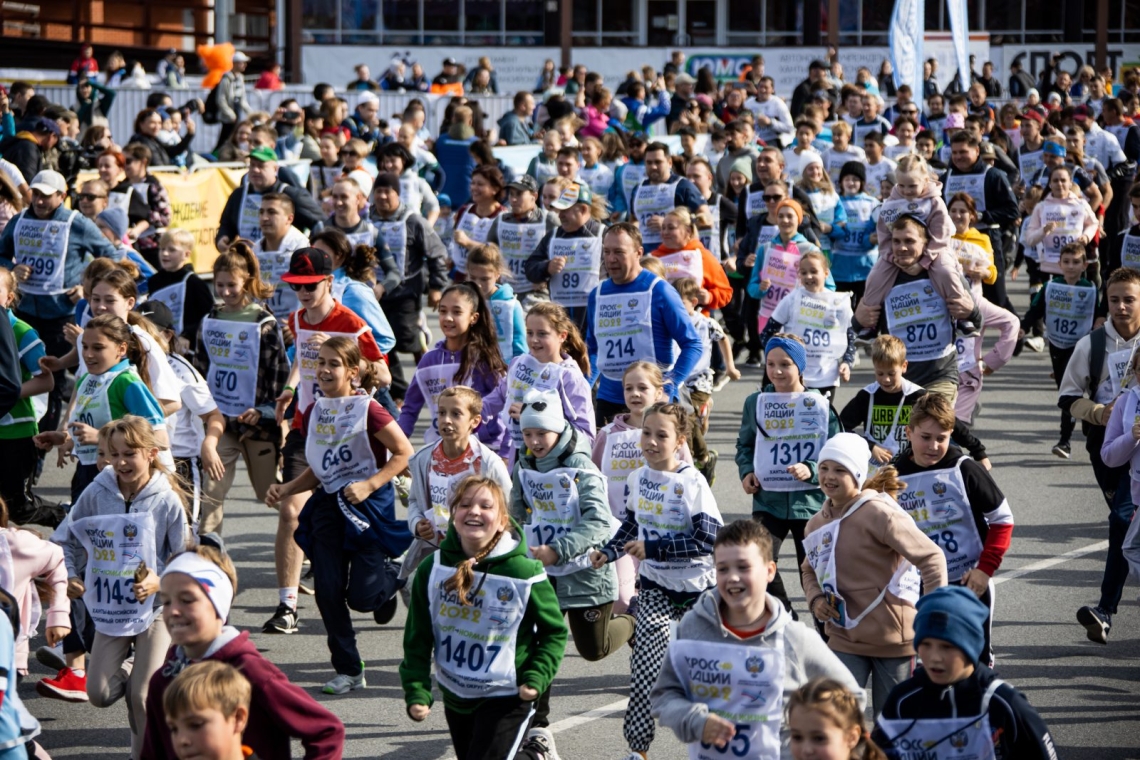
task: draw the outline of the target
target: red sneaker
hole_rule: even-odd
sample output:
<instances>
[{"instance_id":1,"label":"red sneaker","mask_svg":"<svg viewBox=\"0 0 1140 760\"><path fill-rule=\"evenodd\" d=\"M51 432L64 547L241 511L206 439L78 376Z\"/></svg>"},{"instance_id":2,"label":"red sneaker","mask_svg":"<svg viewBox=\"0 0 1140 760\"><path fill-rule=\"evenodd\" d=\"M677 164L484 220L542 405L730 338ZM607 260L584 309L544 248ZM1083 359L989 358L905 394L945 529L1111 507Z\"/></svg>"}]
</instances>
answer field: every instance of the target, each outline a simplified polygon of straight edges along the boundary
<instances>
[{"instance_id":1,"label":"red sneaker","mask_svg":"<svg viewBox=\"0 0 1140 760\"><path fill-rule=\"evenodd\" d=\"M73 703L88 702L89 698L86 691L86 676L79 676L71 669L66 667L61 669L55 679L45 678L36 683L36 692L45 698L56 699Z\"/></svg>"}]
</instances>

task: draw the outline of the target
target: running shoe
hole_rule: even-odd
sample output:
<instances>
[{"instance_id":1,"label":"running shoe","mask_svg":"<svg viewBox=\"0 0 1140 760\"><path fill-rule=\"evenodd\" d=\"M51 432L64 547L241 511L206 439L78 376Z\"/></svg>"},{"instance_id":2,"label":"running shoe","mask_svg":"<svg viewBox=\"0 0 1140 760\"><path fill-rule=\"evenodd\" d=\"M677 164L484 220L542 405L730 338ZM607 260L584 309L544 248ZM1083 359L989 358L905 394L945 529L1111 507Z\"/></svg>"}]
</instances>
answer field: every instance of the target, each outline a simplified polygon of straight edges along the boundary
<instances>
[{"instance_id":1,"label":"running shoe","mask_svg":"<svg viewBox=\"0 0 1140 760\"><path fill-rule=\"evenodd\" d=\"M1071 446L1069 441L1061 440L1052 447L1052 453L1058 457L1065 459L1069 459L1071 456Z\"/></svg>"},{"instance_id":2,"label":"running shoe","mask_svg":"<svg viewBox=\"0 0 1140 760\"><path fill-rule=\"evenodd\" d=\"M363 689L367 687L365 676L362 662L362 669L360 674L356 676L351 676L344 674L338 674L331 680L322 686L322 692L326 694L335 695L345 694L351 691L359 689Z\"/></svg>"},{"instance_id":3,"label":"running shoe","mask_svg":"<svg viewBox=\"0 0 1140 760\"><path fill-rule=\"evenodd\" d=\"M550 730L544 727L538 727L529 730L520 749L523 752L529 752L531 756L540 757L544 760L561 760L557 752L553 736Z\"/></svg>"},{"instance_id":4,"label":"running shoe","mask_svg":"<svg viewBox=\"0 0 1140 760\"><path fill-rule=\"evenodd\" d=\"M263 633L278 634L291 634L299 631L299 617L296 609L290 607L283 603L278 606L274 615L263 625Z\"/></svg>"},{"instance_id":5,"label":"running shoe","mask_svg":"<svg viewBox=\"0 0 1140 760\"><path fill-rule=\"evenodd\" d=\"M396 613L398 605L398 594L394 594L391 597L373 612L375 622L380 625L386 625L393 619Z\"/></svg>"},{"instance_id":6,"label":"running shoe","mask_svg":"<svg viewBox=\"0 0 1140 760\"><path fill-rule=\"evenodd\" d=\"M54 679L45 678L36 683L36 692L45 698L61 700L66 702L75 703L89 702L89 698L86 691L86 676L77 676L71 668L63 667Z\"/></svg>"},{"instance_id":7,"label":"running shoe","mask_svg":"<svg viewBox=\"0 0 1140 760\"><path fill-rule=\"evenodd\" d=\"M1086 629L1088 639L1096 643L1107 644L1109 633L1111 629L1111 614L1105 611L1099 606L1094 607L1084 606L1077 611L1077 619Z\"/></svg>"}]
</instances>

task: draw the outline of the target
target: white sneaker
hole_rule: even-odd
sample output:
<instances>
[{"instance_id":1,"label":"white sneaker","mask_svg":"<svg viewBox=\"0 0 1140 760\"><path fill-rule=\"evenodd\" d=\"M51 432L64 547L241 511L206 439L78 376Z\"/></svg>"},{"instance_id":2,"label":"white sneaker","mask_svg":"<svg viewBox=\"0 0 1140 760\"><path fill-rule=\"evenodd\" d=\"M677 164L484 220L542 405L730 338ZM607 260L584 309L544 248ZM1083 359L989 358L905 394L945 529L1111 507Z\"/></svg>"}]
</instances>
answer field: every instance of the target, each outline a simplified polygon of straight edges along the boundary
<instances>
[{"instance_id":1,"label":"white sneaker","mask_svg":"<svg viewBox=\"0 0 1140 760\"><path fill-rule=\"evenodd\" d=\"M363 671L357 676L351 676L344 674L338 674L331 680L322 687L322 692L326 694L335 695L341 695L357 689L363 689L367 687L365 676Z\"/></svg>"},{"instance_id":2,"label":"white sneaker","mask_svg":"<svg viewBox=\"0 0 1140 760\"><path fill-rule=\"evenodd\" d=\"M533 753L540 754L546 760L562 760L557 752L553 736L548 728L540 727L530 729L521 748L523 750L529 750Z\"/></svg>"},{"instance_id":3,"label":"white sneaker","mask_svg":"<svg viewBox=\"0 0 1140 760\"><path fill-rule=\"evenodd\" d=\"M1044 351L1045 345L1044 337L1039 336L1032 336L1025 339L1025 345L1035 352L1040 353Z\"/></svg>"}]
</instances>

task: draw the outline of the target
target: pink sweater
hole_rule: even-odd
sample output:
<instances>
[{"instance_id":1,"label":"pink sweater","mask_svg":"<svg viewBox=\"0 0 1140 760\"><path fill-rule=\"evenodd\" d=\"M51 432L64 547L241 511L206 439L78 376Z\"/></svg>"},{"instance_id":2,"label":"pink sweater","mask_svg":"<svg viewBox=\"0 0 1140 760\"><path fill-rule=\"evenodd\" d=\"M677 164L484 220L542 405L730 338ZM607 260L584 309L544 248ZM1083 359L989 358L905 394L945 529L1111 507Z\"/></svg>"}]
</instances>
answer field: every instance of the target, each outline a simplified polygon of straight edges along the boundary
<instances>
[{"instance_id":1,"label":"pink sweater","mask_svg":"<svg viewBox=\"0 0 1140 760\"><path fill-rule=\"evenodd\" d=\"M604 112L599 110L592 105L586 105L581 111L581 115L586 124L580 129L578 134L583 137L593 137L600 138L607 128L609 124L609 116Z\"/></svg>"},{"instance_id":2,"label":"pink sweater","mask_svg":"<svg viewBox=\"0 0 1140 760\"><path fill-rule=\"evenodd\" d=\"M67 572L64 564L62 549L57 545L44 540L31 531L5 528L0 533L7 542L11 553L13 577L12 588L8 589L20 605L21 631L17 637L16 650L16 667L22 674L27 672L29 649L28 638L34 634L31 625L35 605L33 579L44 577L54 589L54 599L44 615L47 627L70 627L69 616L70 605L67 595Z\"/></svg>"}]
</instances>

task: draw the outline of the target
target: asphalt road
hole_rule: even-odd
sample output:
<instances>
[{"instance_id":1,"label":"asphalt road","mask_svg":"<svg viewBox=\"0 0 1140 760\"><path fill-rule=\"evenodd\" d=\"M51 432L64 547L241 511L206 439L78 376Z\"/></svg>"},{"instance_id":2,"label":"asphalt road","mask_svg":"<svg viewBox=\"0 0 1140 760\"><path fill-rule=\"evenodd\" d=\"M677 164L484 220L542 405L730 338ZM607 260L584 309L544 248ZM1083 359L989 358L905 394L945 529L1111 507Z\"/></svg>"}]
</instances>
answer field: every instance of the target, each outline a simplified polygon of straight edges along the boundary
<instances>
[{"instance_id":1,"label":"asphalt road","mask_svg":"<svg viewBox=\"0 0 1140 760\"><path fill-rule=\"evenodd\" d=\"M988 446L996 478L1011 503L1017 524L1011 547L998 576L994 639L999 675L1022 690L1051 727L1060 759L1114 760L1140 757L1140 617L1135 584L1128 587L1107 648L1089 642L1074 617L1078 607L1098 600L1107 536L1106 508L1092 477L1078 428L1072 461L1060 461L1049 452L1057 437L1059 413L1047 355L1027 352L987 381L976 432ZM367 615L356 615L369 688L339 697L319 695L320 685L333 676L314 599L301 597L301 633L276 637L259 633L277 602L273 564L274 512L254 502L247 478L239 474L226 511L225 537L239 570L240 592L234 602L232 623L249 631L263 654L345 721L348 736L345 757L426 760L453 756L441 707L420 725L406 718L398 676L405 611L401 608L394 622L381 628ZM621 723L628 684L628 649L589 664L570 645L555 685L552 719L560 755L568 760L625 757ZM125 705L101 709L38 698L32 686L47 670L33 662L19 693L44 726L42 742L55 757L122 758L130 754ZM726 521L748 516L751 503L740 487L732 458L743 402L759 380L759 370L744 368L744 378L715 395L709 443L722 454L714 491ZM682 760L688 753L669 731L659 732L650 756L664 760ZM41 493L49 499L63 500L70 472L50 469L42 481ZM796 579L793 556L779 563L801 615L807 614ZM840 405L873 378L865 357L851 384L838 392ZM1016 284L1015 304L1025 308L1024 285Z\"/></svg>"}]
</instances>

